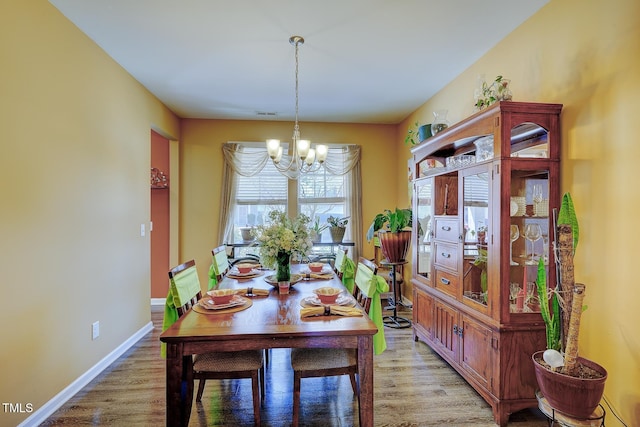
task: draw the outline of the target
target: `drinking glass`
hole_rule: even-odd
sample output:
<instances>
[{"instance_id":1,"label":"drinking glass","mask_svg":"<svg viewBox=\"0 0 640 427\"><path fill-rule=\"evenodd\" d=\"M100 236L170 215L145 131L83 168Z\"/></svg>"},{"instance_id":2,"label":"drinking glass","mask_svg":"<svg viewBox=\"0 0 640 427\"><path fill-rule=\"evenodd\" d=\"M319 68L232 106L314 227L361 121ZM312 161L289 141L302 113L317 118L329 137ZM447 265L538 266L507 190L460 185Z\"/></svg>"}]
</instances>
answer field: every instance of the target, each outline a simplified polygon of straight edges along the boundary
<instances>
[{"instance_id":1,"label":"drinking glass","mask_svg":"<svg viewBox=\"0 0 640 427\"><path fill-rule=\"evenodd\" d=\"M542 232L540 225L536 223L530 223L525 226L525 239L531 242L531 254L526 264L530 265L534 265L537 263L534 259L534 243L541 238Z\"/></svg>"},{"instance_id":2,"label":"drinking glass","mask_svg":"<svg viewBox=\"0 0 640 427\"><path fill-rule=\"evenodd\" d=\"M540 203L543 199L543 189L541 184L534 184L533 187L533 198L534 204Z\"/></svg>"},{"instance_id":3,"label":"drinking glass","mask_svg":"<svg viewBox=\"0 0 640 427\"><path fill-rule=\"evenodd\" d=\"M519 229L518 225L511 224L510 229L510 265L514 266L519 264L513 260L512 253L512 248L513 242L515 242L520 236Z\"/></svg>"}]
</instances>

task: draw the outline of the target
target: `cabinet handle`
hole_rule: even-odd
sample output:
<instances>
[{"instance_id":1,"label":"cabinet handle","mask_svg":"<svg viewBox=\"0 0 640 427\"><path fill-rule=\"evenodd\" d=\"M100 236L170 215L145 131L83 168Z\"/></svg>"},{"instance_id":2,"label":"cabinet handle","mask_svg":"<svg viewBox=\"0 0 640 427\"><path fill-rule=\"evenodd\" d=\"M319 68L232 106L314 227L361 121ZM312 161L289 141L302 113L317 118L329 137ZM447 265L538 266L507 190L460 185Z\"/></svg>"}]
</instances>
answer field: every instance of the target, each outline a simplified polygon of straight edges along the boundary
<instances>
[{"instance_id":1,"label":"cabinet handle","mask_svg":"<svg viewBox=\"0 0 640 427\"><path fill-rule=\"evenodd\" d=\"M451 227L449 226L441 226L441 229L445 231L451 231Z\"/></svg>"},{"instance_id":2,"label":"cabinet handle","mask_svg":"<svg viewBox=\"0 0 640 427\"><path fill-rule=\"evenodd\" d=\"M454 335L458 335L458 326L456 325L453 326L453 331Z\"/></svg>"},{"instance_id":3,"label":"cabinet handle","mask_svg":"<svg viewBox=\"0 0 640 427\"><path fill-rule=\"evenodd\" d=\"M449 258L452 256L450 255L452 254L443 252L442 251L441 256L445 258Z\"/></svg>"},{"instance_id":4,"label":"cabinet handle","mask_svg":"<svg viewBox=\"0 0 640 427\"><path fill-rule=\"evenodd\" d=\"M440 278L441 283L446 284L444 285L448 285L450 284L450 280L449 280L445 278Z\"/></svg>"},{"instance_id":5,"label":"cabinet handle","mask_svg":"<svg viewBox=\"0 0 640 427\"><path fill-rule=\"evenodd\" d=\"M459 337L462 337L463 335L463 329L462 327L458 327L457 329L457 333Z\"/></svg>"}]
</instances>

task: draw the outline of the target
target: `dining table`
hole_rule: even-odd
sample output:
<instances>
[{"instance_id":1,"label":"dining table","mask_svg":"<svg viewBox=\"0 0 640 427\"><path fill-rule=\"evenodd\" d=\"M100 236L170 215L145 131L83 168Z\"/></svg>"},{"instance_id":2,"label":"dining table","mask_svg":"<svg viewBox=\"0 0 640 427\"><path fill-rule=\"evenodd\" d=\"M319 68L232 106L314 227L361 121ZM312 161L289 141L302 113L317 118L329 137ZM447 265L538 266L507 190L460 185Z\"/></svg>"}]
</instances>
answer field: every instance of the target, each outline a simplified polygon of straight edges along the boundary
<instances>
[{"instance_id":1,"label":"dining table","mask_svg":"<svg viewBox=\"0 0 640 427\"><path fill-rule=\"evenodd\" d=\"M166 426L188 426L193 396L193 382L192 355L211 352L280 348L357 348L359 392L359 426L372 427L374 423L373 335L378 332L378 328L364 312L362 316L323 315L310 317L301 317L301 309L315 296L314 289L329 286L345 289L340 280L332 270L318 276L309 272L307 264L291 264L292 276L291 286L288 294L280 294L273 270L255 269L249 274L234 274L232 269L219 284L219 288L226 288L242 290L246 304L223 310L204 310L197 304L161 334L160 339L166 346ZM248 296L244 290L251 292Z\"/></svg>"}]
</instances>

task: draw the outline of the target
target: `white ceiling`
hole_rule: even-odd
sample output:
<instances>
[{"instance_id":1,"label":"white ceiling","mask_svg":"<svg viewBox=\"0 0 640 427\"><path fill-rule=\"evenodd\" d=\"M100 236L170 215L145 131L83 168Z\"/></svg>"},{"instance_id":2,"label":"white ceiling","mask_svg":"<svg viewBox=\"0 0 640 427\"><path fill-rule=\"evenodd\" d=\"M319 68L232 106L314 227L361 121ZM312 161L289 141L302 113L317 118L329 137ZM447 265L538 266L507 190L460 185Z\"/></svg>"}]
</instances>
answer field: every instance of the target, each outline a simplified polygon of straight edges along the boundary
<instances>
[{"instance_id":1,"label":"white ceiling","mask_svg":"<svg viewBox=\"0 0 640 427\"><path fill-rule=\"evenodd\" d=\"M291 0L49 0L56 8L100 46L117 62L180 117L191 118L293 120L295 103L294 48L288 41L291 35L300 35L306 40L299 50L299 121L371 123L398 123L473 63L509 33L541 8L548 0ZM257 113L276 113L265 118Z\"/></svg>"}]
</instances>

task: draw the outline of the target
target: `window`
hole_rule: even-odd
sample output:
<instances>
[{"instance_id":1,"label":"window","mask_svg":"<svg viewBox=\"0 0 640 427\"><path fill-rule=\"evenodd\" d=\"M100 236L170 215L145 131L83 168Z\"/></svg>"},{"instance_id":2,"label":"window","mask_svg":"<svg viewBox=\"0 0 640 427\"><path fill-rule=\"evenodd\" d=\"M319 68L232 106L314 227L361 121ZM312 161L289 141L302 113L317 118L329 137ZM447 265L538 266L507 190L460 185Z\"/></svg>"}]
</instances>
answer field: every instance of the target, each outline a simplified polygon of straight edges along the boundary
<instances>
[{"instance_id":1,"label":"window","mask_svg":"<svg viewBox=\"0 0 640 427\"><path fill-rule=\"evenodd\" d=\"M305 214L315 221L315 218L320 218L320 224L327 224L327 219L331 216L341 218L347 216L348 208L346 197L346 175L336 175L332 174L325 168L321 168L317 171L303 175L298 179L297 192L297 202L298 211ZM329 148L329 156L336 158L341 157L343 150L340 148ZM324 230L322 234L322 241L329 242L330 238L329 230ZM346 234L345 240L349 240L349 234Z\"/></svg>"},{"instance_id":2,"label":"window","mask_svg":"<svg viewBox=\"0 0 640 427\"><path fill-rule=\"evenodd\" d=\"M358 197L349 196L355 191L350 189L357 183L359 192L359 179L352 179L355 174L359 175L359 169L355 167L359 160L359 146L334 146L329 148L329 158L325 166L314 172L301 175L297 181L291 181L279 173L269 158L263 143L230 143L223 146L226 163L221 208L221 243L243 243L241 228L262 225L271 210L286 210L291 217L303 212L313 220L318 217L321 224L325 224L328 216L341 217L352 216L351 212L359 212ZM345 240L353 240L354 233L350 229L355 222L350 220L348 224ZM330 242L329 230L324 230L322 237L322 242Z\"/></svg>"},{"instance_id":3,"label":"window","mask_svg":"<svg viewBox=\"0 0 640 427\"><path fill-rule=\"evenodd\" d=\"M258 174L251 176L237 175L236 205L233 214L233 223L234 227L233 238L234 243L242 241L239 227L262 225L269 212L273 210L286 210L288 198L288 188L287 178L278 172L270 160ZM244 151L248 153L265 151L263 148L251 147L243 147Z\"/></svg>"},{"instance_id":4,"label":"window","mask_svg":"<svg viewBox=\"0 0 640 427\"><path fill-rule=\"evenodd\" d=\"M314 221L316 217L320 217L320 224L326 224L327 217L332 216L344 217L347 210L345 198L345 175L332 175L323 167L317 171L304 174L296 181L297 185L289 185L288 178L279 173L271 161L267 161L263 169L253 176L237 175L236 205L233 212L234 242L242 242L240 227L262 225L271 210L287 210L288 200L298 200L295 206L297 212L288 212L291 217L295 216L299 212L307 215ZM257 153L265 150L261 147L245 146L242 150L246 153ZM340 156L342 148L331 148L329 156ZM329 233L326 229L323 235L323 241L330 241Z\"/></svg>"}]
</instances>

